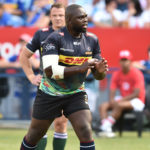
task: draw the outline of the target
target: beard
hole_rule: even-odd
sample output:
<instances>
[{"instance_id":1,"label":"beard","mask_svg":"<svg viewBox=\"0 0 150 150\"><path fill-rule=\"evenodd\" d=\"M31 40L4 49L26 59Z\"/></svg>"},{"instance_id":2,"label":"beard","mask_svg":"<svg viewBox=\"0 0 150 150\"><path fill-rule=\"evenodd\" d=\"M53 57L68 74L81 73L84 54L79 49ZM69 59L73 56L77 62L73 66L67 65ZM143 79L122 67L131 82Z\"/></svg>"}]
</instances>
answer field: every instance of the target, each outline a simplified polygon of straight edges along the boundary
<instances>
[{"instance_id":1,"label":"beard","mask_svg":"<svg viewBox=\"0 0 150 150\"><path fill-rule=\"evenodd\" d=\"M82 33L86 33L87 29L82 27L76 26L74 26L73 29L75 32Z\"/></svg>"}]
</instances>

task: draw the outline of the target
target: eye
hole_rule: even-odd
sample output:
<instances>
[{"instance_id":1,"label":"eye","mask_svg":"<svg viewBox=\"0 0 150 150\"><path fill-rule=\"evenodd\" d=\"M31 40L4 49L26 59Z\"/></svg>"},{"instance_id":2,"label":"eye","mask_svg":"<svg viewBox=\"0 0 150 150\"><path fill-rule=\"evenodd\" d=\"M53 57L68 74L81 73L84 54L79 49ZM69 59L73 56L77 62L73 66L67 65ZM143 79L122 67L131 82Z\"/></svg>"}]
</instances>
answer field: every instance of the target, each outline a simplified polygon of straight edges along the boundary
<instances>
[{"instance_id":1,"label":"eye","mask_svg":"<svg viewBox=\"0 0 150 150\"><path fill-rule=\"evenodd\" d=\"M86 18L86 16L79 16L78 19L82 19Z\"/></svg>"},{"instance_id":2,"label":"eye","mask_svg":"<svg viewBox=\"0 0 150 150\"><path fill-rule=\"evenodd\" d=\"M79 16L78 19L82 19L82 16Z\"/></svg>"},{"instance_id":3,"label":"eye","mask_svg":"<svg viewBox=\"0 0 150 150\"><path fill-rule=\"evenodd\" d=\"M64 15L59 15L60 17L64 17Z\"/></svg>"}]
</instances>

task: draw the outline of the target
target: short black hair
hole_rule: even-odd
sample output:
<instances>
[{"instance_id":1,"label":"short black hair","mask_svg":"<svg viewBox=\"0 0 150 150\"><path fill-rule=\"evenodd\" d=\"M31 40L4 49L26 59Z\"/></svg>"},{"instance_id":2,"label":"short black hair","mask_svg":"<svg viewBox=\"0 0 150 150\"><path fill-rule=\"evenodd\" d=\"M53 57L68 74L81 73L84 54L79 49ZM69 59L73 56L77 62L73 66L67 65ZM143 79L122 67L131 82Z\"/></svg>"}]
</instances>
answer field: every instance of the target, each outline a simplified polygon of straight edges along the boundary
<instances>
[{"instance_id":1,"label":"short black hair","mask_svg":"<svg viewBox=\"0 0 150 150\"><path fill-rule=\"evenodd\" d=\"M81 8L83 7L77 4L71 4L73 5L69 5L66 9L65 14L65 19L66 21L69 20L70 17L74 14L74 10L80 8Z\"/></svg>"}]
</instances>

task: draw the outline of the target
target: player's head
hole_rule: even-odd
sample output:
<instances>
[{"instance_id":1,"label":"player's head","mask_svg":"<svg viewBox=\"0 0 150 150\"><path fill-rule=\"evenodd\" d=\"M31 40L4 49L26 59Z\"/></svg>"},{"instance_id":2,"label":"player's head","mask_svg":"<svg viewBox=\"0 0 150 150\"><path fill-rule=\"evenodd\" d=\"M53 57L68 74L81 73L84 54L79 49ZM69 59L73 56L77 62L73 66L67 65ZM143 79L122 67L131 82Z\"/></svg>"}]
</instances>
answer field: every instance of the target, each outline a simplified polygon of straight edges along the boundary
<instances>
[{"instance_id":1,"label":"player's head","mask_svg":"<svg viewBox=\"0 0 150 150\"><path fill-rule=\"evenodd\" d=\"M50 13L50 18L52 25L53 29L56 30L60 29L61 27L65 26L65 6L61 3L55 3L51 6Z\"/></svg>"},{"instance_id":2,"label":"player's head","mask_svg":"<svg viewBox=\"0 0 150 150\"><path fill-rule=\"evenodd\" d=\"M85 11L82 7L82 6L75 4L71 4L73 5L69 5L66 9L65 17L66 19L66 25L69 31L70 30L74 32L80 33L82 32L86 32L87 27L88 23L87 13Z\"/></svg>"},{"instance_id":3,"label":"player's head","mask_svg":"<svg viewBox=\"0 0 150 150\"><path fill-rule=\"evenodd\" d=\"M130 51L128 50L121 50L119 53L119 55L120 65L123 70L128 70L130 68L132 59L132 55Z\"/></svg>"}]
</instances>

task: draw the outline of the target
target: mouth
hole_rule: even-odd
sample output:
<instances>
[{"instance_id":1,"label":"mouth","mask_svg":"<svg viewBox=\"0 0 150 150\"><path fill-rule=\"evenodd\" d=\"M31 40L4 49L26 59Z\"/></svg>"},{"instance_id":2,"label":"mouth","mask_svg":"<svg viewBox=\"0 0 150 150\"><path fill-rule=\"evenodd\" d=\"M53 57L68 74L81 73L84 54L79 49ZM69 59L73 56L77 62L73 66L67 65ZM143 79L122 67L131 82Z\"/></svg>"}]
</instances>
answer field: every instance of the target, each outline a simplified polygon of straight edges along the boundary
<instances>
[{"instance_id":1,"label":"mouth","mask_svg":"<svg viewBox=\"0 0 150 150\"><path fill-rule=\"evenodd\" d=\"M83 28L87 28L88 24L83 24L82 26Z\"/></svg>"}]
</instances>

